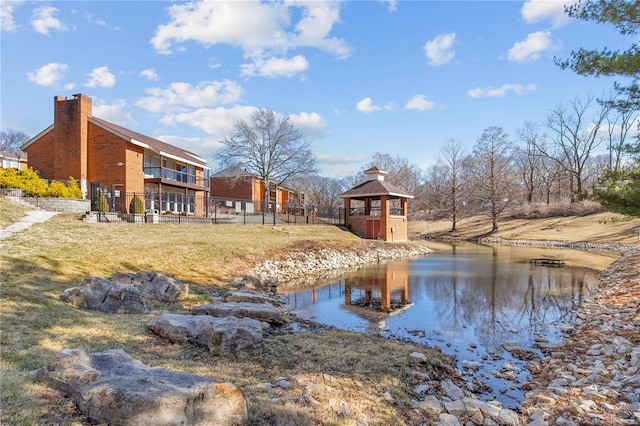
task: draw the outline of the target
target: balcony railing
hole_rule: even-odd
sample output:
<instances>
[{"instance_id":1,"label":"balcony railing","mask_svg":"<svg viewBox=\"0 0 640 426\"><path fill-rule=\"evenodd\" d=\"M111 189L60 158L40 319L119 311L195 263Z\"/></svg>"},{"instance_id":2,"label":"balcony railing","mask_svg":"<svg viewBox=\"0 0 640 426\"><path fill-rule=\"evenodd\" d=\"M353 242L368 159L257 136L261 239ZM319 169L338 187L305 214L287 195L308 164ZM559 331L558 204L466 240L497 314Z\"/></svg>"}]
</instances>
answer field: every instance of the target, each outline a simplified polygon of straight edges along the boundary
<instances>
[{"instance_id":1,"label":"balcony railing","mask_svg":"<svg viewBox=\"0 0 640 426\"><path fill-rule=\"evenodd\" d=\"M350 208L350 216L354 217L355 216L364 216L381 217L381 207L372 207L367 215L364 207L358 207L356 208ZM392 216L396 216L394 215L400 216L404 215L402 208L391 207L389 213Z\"/></svg>"},{"instance_id":2,"label":"balcony railing","mask_svg":"<svg viewBox=\"0 0 640 426\"><path fill-rule=\"evenodd\" d=\"M183 183L208 187L209 185L209 179L204 177L186 173L186 172L160 167L144 167L145 178L160 178Z\"/></svg>"}]
</instances>

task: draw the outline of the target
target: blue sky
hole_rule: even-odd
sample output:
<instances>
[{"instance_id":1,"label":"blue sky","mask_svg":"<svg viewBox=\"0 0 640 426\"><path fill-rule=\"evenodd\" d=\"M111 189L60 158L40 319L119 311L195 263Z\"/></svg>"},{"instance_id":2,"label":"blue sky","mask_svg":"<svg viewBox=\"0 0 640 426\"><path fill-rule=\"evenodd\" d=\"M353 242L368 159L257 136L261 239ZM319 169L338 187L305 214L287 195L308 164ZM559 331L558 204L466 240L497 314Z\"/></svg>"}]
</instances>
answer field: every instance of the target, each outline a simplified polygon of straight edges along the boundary
<instances>
[{"instance_id":1,"label":"blue sky","mask_svg":"<svg viewBox=\"0 0 640 426\"><path fill-rule=\"evenodd\" d=\"M310 139L323 176L338 177L353 175L378 152L401 157L426 170L447 140L460 140L469 151L486 127L501 126L512 138L525 121L543 121L550 109L579 97L610 95L614 79L577 76L554 65L554 57L565 58L580 47L622 49L633 43L608 26L569 19L563 12L564 1L409 1L282 2L220 1L188 2L150 1L1 1L1 127L35 135L53 123L53 97L82 93L92 97L94 115L200 154L216 169L213 157L221 139L230 133L235 120L247 120L255 108L267 108L290 115L293 122Z\"/></svg>"}]
</instances>

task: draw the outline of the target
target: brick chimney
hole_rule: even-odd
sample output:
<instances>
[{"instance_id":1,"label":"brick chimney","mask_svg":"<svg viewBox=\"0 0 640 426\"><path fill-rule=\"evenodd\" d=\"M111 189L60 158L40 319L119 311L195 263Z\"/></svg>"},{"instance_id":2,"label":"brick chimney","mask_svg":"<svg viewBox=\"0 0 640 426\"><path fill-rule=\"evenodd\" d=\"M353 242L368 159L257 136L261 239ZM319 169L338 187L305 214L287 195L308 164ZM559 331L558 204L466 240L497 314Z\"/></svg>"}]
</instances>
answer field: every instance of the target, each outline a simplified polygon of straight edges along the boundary
<instances>
[{"instance_id":1,"label":"brick chimney","mask_svg":"<svg viewBox=\"0 0 640 426\"><path fill-rule=\"evenodd\" d=\"M53 179L66 182L70 176L77 180L82 190L86 195L88 183L87 178L88 124L87 117L92 114L92 98L82 94L74 94L72 99L59 97L54 97L54 130L53 159Z\"/></svg>"}]
</instances>

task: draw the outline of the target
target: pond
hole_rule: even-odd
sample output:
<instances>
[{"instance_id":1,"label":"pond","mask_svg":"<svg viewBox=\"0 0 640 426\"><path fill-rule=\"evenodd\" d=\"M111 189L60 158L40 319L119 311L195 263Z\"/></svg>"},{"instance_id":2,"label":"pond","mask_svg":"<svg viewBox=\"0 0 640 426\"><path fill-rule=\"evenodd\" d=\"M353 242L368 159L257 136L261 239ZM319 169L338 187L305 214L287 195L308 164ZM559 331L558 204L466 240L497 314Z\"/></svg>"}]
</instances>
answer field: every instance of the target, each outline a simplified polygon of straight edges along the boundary
<instances>
[{"instance_id":1,"label":"pond","mask_svg":"<svg viewBox=\"0 0 640 426\"><path fill-rule=\"evenodd\" d=\"M519 247L432 243L435 252L424 257L390 262L353 271L329 282L317 283L313 288L297 289L287 294L288 302L299 316L342 329L376 334L440 348L444 352L456 356L459 370L463 371L470 388L483 399L497 399L509 408L523 400L526 390L521 387L531 378L526 366L528 357L542 355L541 346L562 343L564 333L576 320L576 310L598 287L599 272L614 260L613 256L568 250ZM537 264L533 259L552 259L544 264Z\"/></svg>"}]
</instances>

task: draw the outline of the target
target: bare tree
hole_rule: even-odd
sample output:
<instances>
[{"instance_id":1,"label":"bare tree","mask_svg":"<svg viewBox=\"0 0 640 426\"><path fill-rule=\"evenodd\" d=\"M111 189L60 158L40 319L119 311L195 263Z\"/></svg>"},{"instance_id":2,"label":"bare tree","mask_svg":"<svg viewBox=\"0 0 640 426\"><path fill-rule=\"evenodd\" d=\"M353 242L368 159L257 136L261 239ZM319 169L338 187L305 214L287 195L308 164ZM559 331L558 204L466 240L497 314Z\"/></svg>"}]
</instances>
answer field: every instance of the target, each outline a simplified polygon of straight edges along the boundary
<instances>
[{"instance_id":1,"label":"bare tree","mask_svg":"<svg viewBox=\"0 0 640 426\"><path fill-rule=\"evenodd\" d=\"M416 211L420 209L424 199L420 193L423 187L424 179L422 170L416 165L411 163L408 159L397 156L396 157L378 152L373 157L371 161L361 169L356 181L360 182L364 180L364 171L374 166L376 166L388 173L385 180L402 190L410 194L414 195L414 198L408 200L408 210L411 215Z\"/></svg>"},{"instance_id":2,"label":"bare tree","mask_svg":"<svg viewBox=\"0 0 640 426\"><path fill-rule=\"evenodd\" d=\"M305 198L306 204L328 207L339 207L343 205L343 200L337 197L340 194L346 190L341 179L326 177L315 175L306 176L300 179L297 186L305 193Z\"/></svg>"},{"instance_id":3,"label":"bare tree","mask_svg":"<svg viewBox=\"0 0 640 426\"><path fill-rule=\"evenodd\" d=\"M269 189L271 185L282 185L297 177L317 173L317 162L310 148L311 142L292 124L288 115L276 114L272 109L257 109L251 116L249 121L239 120L235 122L232 134L221 141L223 147L216 153L216 158L223 167L239 167L260 177L264 183L264 198L263 215L269 203Z\"/></svg>"},{"instance_id":4,"label":"bare tree","mask_svg":"<svg viewBox=\"0 0 640 426\"><path fill-rule=\"evenodd\" d=\"M407 192L413 194L422 183L422 173L419 167L414 164L410 163L408 159L397 156L396 157L378 152L373 157L371 161L361 170L360 175L364 176L364 171L371 167L376 166L388 173L385 180Z\"/></svg>"},{"instance_id":5,"label":"bare tree","mask_svg":"<svg viewBox=\"0 0 640 426\"><path fill-rule=\"evenodd\" d=\"M0 151L4 151L13 153L17 153L21 152L21 148L24 143L31 138L24 132L11 129L7 129L0 131Z\"/></svg>"},{"instance_id":6,"label":"bare tree","mask_svg":"<svg viewBox=\"0 0 640 426\"><path fill-rule=\"evenodd\" d=\"M632 128L638 125L638 113L640 110L640 104L631 102L626 102L614 99L606 102L606 105L617 105L611 110L611 114L607 115L606 119L607 123L607 141L609 156L609 162L608 167L609 171L615 174L621 171L623 164L623 157L630 145L628 139L629 133Z\"/></svg>"},{"instance_id":7,"label":"bare tree","mask_svg":"<svg viewBox=\"0 0 640 426\"><path fill-rule=\"evenodd\" d=\"M485 209L492 222L492 232L498 231L498 219L509 204L513 189L513 177L511 161L509 150L510 143L507 135L502 128L493 126L486 129L476 143L473 149L472 170L472 176L475 195L480 203L481 211Z\"/></svg>"},{"instance_id":8,"label":"bare tree","mask_svg":"<svg viewBox=\"0 0 640 426\"><path fill-rule=\"evenodd\" d=\"M609 111L609 106L601 105L592 118L586 117L597 104L592 96L583 102L576 97L567 108L561 105L556 106L548 115L546 125L551 132L551 139L549 144L537 144L542 155L556 162L558 166L564 169L570 177L571 201L573 202L583 197L583 190L584 182L583 171L590 157L603 141L603 123Z\"/></svg>"},{"instance_id":9,"label":"bare tree","mask_svg":"<svg viewBox=\"0 0 640 426\"><path fill-rule=\"evenodd\" d=\"M532 122L525 122L522 128L517 129L516 133L521 144L514 146L513 153L513 158L525 192L525 197L528 204L532 203L536 192L540 191L541 179L541 170L543 158L537 147L542 143L543 138L538 132L537 125Z\"/></svg>"},{"instance_id":10,"label":"bare tree","mask_svg":"<svg viewBox=\"0 0 640 426\"><path fill-rule=\"evenodd\" d=\"M427 185L428 190L432 195L431 199L438 203L438 207L445 213L452 223L451 232L455 231L458 220L466 202L469 194L468 187L465 180L465 156L461 141L449 140L440 151L436 164L429 169Z\"/></svg>"}]
</instances>

